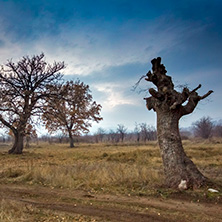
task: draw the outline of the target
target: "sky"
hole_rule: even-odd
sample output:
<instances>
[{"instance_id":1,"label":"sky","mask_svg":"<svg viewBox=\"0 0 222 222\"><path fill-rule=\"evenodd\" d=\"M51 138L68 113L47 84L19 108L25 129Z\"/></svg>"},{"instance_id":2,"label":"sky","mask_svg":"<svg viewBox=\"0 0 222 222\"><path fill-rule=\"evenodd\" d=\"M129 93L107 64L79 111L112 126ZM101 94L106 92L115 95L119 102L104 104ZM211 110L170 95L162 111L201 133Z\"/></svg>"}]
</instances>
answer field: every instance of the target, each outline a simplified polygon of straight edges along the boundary
<instances>
[{"instance_id":1,"label":"sky","mask_svg":"<svg viewBox=\"0 0 222 222\"><path fill-rule=\"evenodd\" d=\"M215 91L208 98L200 102L193 113L181 119L179 127L188 127L204 116L209 116L215 121L222 119L221 109L222 105L222 76L221 72L222 60L222 0L180 0L160 0L156 1L144 0L91 0L0 0L0 64L5 64L9 58L16 62L24 55L32 56L44 52L47 62L64 61L67 67L63 72L65 80L74 80L79 79L89 85L94 99L98 103L102 105L101 115L104 119L99 123L94 123L91 132L96 132L99 127L108 131L116 129L118 124L124 124L129 131L134 129L136 123L145 123L156 126L156 113L147 110L143 98L148 96L148 88L152 87L151 83L142 80L136 91L131 90L139 78L151 69L151 59L160 56L170 76L172 76L175 85L179 91L181 85L185 85L192 89L202 83L202 88L198 91L201 96L210 90Z\"/></svg>"}]
</instances>

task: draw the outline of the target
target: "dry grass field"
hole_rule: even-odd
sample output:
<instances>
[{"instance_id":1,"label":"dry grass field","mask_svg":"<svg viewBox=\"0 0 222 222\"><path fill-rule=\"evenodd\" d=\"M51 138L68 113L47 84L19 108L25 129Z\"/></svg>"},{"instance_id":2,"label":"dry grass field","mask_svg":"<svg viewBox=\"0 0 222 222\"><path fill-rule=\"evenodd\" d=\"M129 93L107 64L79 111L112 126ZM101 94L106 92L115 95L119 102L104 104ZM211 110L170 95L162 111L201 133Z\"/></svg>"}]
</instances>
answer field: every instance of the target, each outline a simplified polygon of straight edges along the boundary
<instances>
[{"instance_id":1,"label":"dry grass field","mask_svg":"<svg viewBox=\"0 0 222 222\"><path fill-rule=\"evenodd\" d=\"M187 153L197 165L200 170L216 184L213 188L219 189L220 193L209 193L206 188L194 191L190 190L186 191L171 190L164 187L164 178L161 160L157 143L153 142L145 145L127 144L79 144L73 149L68 148L68 144L55 144L41 143L25 150L23 155L8 155L9 144L0 145L0 195L1 199L0 214L0 222L12 221L10 222L26 221L132 221L179 221L183 222L190 221L222 221L222 195L221 191L222 181L222 143L213 141L201 141L197 142L185 141L184 146Z\"/></svg>"}]
</instances>

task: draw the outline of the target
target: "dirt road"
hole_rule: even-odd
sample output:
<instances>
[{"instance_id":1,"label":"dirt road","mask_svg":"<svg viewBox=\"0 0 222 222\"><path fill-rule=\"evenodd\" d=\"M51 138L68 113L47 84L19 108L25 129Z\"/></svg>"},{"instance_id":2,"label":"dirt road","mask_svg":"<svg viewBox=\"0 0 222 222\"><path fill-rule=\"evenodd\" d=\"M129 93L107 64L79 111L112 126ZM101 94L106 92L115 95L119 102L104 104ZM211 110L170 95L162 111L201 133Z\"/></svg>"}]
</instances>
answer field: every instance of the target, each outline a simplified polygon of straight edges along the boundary
<instances>
[{"instance_id":1,"label":"dirt road","mask_svg":"<svg viewBox=\"0 0 222 222\"><path fill-rule=\"evenodd\" d=\"M190 221L212 221L217 222L222 221L222 205L218 203L194 202L189 200L179 199L158 198L150 197L142 197L100 194L79 190L57 189L52 189L47 187L37 186L9 185L0 185L0 200L15 200L19 202L32 205L38 208L50 209L54 211L65 212L69 214L78 214L97 217L104 221L115 221L138 222L144 222L148 221L157 222L178 221L183 222Z\"/></svg>"}]
</instances>

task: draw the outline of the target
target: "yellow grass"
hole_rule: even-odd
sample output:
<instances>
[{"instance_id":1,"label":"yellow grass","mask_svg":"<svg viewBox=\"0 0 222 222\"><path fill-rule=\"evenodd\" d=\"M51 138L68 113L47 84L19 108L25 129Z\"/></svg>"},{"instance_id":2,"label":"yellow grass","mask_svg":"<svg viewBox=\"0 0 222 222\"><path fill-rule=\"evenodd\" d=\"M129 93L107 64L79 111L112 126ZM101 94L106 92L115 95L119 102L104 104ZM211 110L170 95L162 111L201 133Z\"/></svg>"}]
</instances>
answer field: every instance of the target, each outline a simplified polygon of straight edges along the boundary
<instances>
[{"instance_id":1,"label":"yellow grass","mask_svg":"<svg viewBox=\"0 0 222 222\"><path fill-rule=\"evenodd\" d=\"M1 156L1 166L0 175L1 181L10 182L34 184L36 183L51 187L78 188L102 190L108 189L110 191L122 191L128 189L134 190L137 189L142 190L146 187L154 188L157 185L161 184L162 177L161 162L158 149L152 145L148 146L118 146L94 145L81 145L77 148L73 149L69 149L66 145L52 145L42 144L41 147L32 149L25 151L23 155L11 156L3 153Z\"/></svg>"},{"instance_id":2,"label":"yellow grass","mask_svg":"<svg viewBox=\"0 0 222 222\"><path fill-rule=\"evenodd\" d=\"M0 182L14 183L39 184L44 186L55 187L79 189L93 189L98 191L117 192L126 193L130 191L137 195L142 193L147 194L152 193L154 189L158 189L163 184L164 180L161 157L160 158L159 149L156 143L152 143L140 146L123 144L119 145L93 144L81 144L73 149L68 148L68 145L60 144L48 144L46 143L39 146L35 146L25 151L23 155L8 155L6 152L7 150L3 148L0 154ZM220 143L200 142L202 143L186 142L183 144L188 155L197 165L204 174L215 181L222 182L222 147Z\"/></svg>"},{"instance_id":3,"label":"yellow grass","mask_svg":"<svg viewBox=\"0 0 222 222\"><path fill-rule=\"evenodd\" d=\"M15 183L21 185L32 186L39 185L48 187L51 189L58 188L70 190L80 189L96 193L102 193L147 196L147 195L167 197L171 191L163 188L164 179L162 163L157 142L144 145L126 144L115 145L99 144L79 144L75 149L70 149L67 144L51 144L43 143L39 145L33 145L29 150L24 150L24 154L20 155L7 155L8 146L4 145L0 147L0 183L4 184L11 183ZM0 204L0 222L29 221L43 221L47 222L54 221L101 221L91 217L80 215L72 215L50 210L40 209L32 205L14 201L9 199L5 200L3 199ZM222 184L222 144L210 141L194 142L185 140L184 145L187 154L204 174L212 180ZM199 198L197 193L194 193L194 198ZM207 198L211 198L210 193ZM205 195L202 191L201 195ZM219 198L213 196L212 198Z\"/></svg>"}]
</instances>

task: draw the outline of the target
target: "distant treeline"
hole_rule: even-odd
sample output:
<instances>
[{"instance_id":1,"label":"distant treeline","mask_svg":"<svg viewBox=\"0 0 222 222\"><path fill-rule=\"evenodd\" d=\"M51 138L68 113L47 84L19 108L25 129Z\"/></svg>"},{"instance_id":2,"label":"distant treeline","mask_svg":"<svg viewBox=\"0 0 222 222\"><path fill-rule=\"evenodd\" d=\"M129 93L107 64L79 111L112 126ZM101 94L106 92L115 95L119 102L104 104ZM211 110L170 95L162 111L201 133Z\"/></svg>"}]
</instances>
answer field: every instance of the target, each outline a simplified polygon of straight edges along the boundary
<instances>
[{"instance_id":1,"label":"distant treeline","mask_svg":"<svg viewBox=\"0 0 222 222\"><path fill-rule=\"evenodd\" d=\"M145 123L138 124L136 123L133 131L128 131L126 127L121 124L117 125L116 130L107 130L102 128L98 128L98 129L94 134L90 134L79 136L74 137L75 142L94 143L121 143L125 142L144 143L157 140L157 133L155 127L149 125ZM185 128L180 129L180 135L183 140L195 138L199 138L208 139L214 137L218 138L222 137L222 121L215 122L209 117L202 117L201 119L193 123L191 127ZM36 143L40 142L57 143L69 143L69 137L62 133L55 135L44 135L40 137L28 138L25 139L26 147L28 147L30 142ZM3 133L0 137L0 142L5 143L12 142L14 137Z\"/></svg>"}]
</instances>

